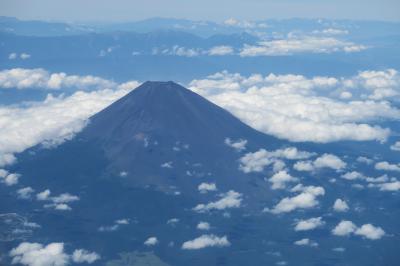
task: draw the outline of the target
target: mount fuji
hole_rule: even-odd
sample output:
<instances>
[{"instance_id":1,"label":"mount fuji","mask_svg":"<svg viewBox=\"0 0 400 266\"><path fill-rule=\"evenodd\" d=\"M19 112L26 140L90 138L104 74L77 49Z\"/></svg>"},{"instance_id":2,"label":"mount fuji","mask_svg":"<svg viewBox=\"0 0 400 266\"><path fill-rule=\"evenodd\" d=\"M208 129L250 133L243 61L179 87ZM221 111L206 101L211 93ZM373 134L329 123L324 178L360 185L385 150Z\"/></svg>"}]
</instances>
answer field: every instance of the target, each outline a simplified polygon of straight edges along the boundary
<instances>
[{"instance_id":1,"label":"mount fuji","mask_svg":"<svg viewBox=\"0 0 400 266\"><path fill-rule=\"evenodd\" d=\"M396 183L395 179L385 175L367 161L367 157L374 157L373 152L355 144L349 146L302 143L296 144L261 133L251 128L228 112L189 90L173 82L146 82L89 119L86 127L72 138L56 146L36 146L19 155L18 162L6 171L21 174L21 187L30 187L32 192L18 197L4 186L0 186L0 209L9 216L0 218L0 251L6 264L12 264L11 250L21 242L48 244L53 242L64 243L65 253L78 247L101 254L91 265L348 265L396 265L400 260L398 246L400 235L396 232L400 218L398 195L386 188ZM29 227L29 221L39 225L34 228ZM72 265L80 260L69 259Z\"/></svg>"}]
</instances>

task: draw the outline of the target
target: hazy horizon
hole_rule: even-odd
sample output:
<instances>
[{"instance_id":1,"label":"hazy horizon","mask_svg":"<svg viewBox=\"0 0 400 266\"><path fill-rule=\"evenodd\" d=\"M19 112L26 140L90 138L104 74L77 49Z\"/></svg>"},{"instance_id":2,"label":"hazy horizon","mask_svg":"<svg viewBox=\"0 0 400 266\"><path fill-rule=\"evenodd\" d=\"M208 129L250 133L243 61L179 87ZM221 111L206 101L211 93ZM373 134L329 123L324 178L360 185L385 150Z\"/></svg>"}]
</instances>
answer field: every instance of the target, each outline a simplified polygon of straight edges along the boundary
<instances>
[{"instance_id":1,"label":"hazy horizon","mask_svg":"<svg viewBox=\"0 0 400 266\"><path fill-rule=\"evenodd\" d=\"M145 2L120 0L112 2L91 0L83 2L74 0L70 1L61 0L56 2L48 0L1 0L0 5L0 16L16 17L23 20L40 20L82 22L124 22L135 21L158 17L221 22L230 18L241 20L288 19L292 18L315 19L321 18L330 19L389 21L396 22L400 21L400 3L395 0L385 0L381 1L373 0L366 1L354 0L348 1L340 0L328 3L320 3L314 0L304 1L300 4L290 0L285 0L278 3L271 1L250 0L245 3L236 0L230 1L223 0L217 3L207 0L200 3L184 3L179 0L174 0L167 3L159 0L153 0Z\"/></svg>"}]
</instances>

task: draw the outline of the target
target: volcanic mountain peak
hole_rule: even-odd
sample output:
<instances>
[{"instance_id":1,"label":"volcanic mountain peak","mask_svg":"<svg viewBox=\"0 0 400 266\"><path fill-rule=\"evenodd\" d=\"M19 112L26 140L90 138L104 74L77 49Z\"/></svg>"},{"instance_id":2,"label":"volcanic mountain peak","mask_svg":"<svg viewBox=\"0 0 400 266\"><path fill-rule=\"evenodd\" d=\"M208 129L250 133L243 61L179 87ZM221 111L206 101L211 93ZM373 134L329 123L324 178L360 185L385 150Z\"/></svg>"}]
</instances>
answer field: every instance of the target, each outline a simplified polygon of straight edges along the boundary
<instances>
[{"instance_id":1,"label":"volcanic mountain peak","mask_svg":"<svg viewBox=\"0 0 400 266\"><path fill-rule=\"evenodd\" d=\"M197 94L171 81L165 82L161 82L147 81L102 111L98 113L90 119L90 124L83 130L82 135L106 140L118 140L131 138L134 134L157 135L164 137L171 137L177 140L193 141L197 142L206 140L210 143L223 143L224 138L229 137L241 137L247 135L254 135L255 131L240 121L230 113Z\"/></svg>"}]
</instances>

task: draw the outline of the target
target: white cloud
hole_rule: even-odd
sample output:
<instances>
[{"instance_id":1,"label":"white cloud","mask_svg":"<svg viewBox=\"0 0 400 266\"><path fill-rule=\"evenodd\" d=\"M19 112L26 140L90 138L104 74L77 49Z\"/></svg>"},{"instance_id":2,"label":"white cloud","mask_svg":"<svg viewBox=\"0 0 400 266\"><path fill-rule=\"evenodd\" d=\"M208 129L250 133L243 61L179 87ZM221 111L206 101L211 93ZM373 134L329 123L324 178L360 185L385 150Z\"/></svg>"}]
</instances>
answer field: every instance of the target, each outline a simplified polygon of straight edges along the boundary
<instances>
[{"instance_id":1,"label":"white cloud","mask_svg":"<svg viewBox=\"0 0 400 266\"><path fill-rule=\"evenodd\" d=\"M295 196L291 197L286 197L281 200L278 204L276 204L272 210L265 210L275 214L290 212L298 209L305 209L312 208L318 205L317 197L325 195L325 190L321 187L316 187L312 186L306 187L300 186L296 186L296 189L291 191L297 191L299 190L303 192Z\"/></svg>"},{"instance_id":2,"label":"white cloud","mask_svg":"<svg viewBox=\"0 0 400 266\"><path fill-rule=\"evenodd\" d=\"M264 167L273 163L268 153L265 149L260 149L259 151L252 153L248 153L244 155L244 156L240 158L240 164L239 169L246 173L255 172L259 172L263 171Z\"/></svg>"},{"instance_id":3,"label":"white cloud","mask_svg":"<svg viewBox=\"0 0 400 266\"><path fill-rule=\"evenodd\" d=\"M380 184L379 187L381 191L399 191L400 189L400 181L397 181L396 179L396 181L385 183Z\"/></svg>"},{"instance_id":4,"label":"white cloud","mask_svg":"<svg viewBox=\"0 0 400 266\"><path fill-rule=\"evenodd\" d=\"M71 260L76 263L88 263L90 264L101 258L98 254L94 252L90 252L86 250L82 249L75 250L72 255L67 254L64 250L64 243L51 243L45 246L41 244L37 243L23 242L15 248L11 250L9 254L12 258L12 264L20 264L30 266L65 266L70 264Z\"/></svg>"},{"instance_id":5,"label":"white cloud","mask_svg":"<svg viewBox=\"0 0 400 266\"><path fill-rule=\"evenodd\" d=\"M213 56L217 56L230 55L234 53L234 51L232 47L230 46L214 46L216 47L212 47L208 52L209 55Z\"/></svg>"},{"instance_id":6,"label":"white cloud","mask_svg":"<svg viewBox=\"0 0 400 266\"><path fill-rule=\"evenodd\" d=\"M330 168L336 170L340 170L346 167L346 163L344 162L338 157L334 155L330 154L323 154L322 156L317 158L314 162L314 166L317 168Z\"/></svg>"},{"instance_id":7,"label":"white cloud","mask_svg":"<svg viewBox=\"0 0 400 266\"><path fill-rule=\"evenodd\" d=\"M90 252L84 249L77 249L79 250L75 250L72 255L72 261L76 263L86 263L91 264L96 261L100 259L100 255L95 252Z\"/></svg>"},{"instance_id":8,"label":"white cloud","mask_svg":"<svg viewBox=\"0 0 400 266\"><path fill-rule=\"evenodd\" d=\"M385 235L385 234L384 230L380 227L376 227L371 224L365 224L358 228L355 224L350 221L341 221L332 231L333 234L339 236L347 236L353 233L371 240L375 240L379 239Z\"/></svg>"},{"instance_id":9,"label":"white cloud","mask_svg":"<svg viewBox=\"0 0 400 266\"><path fill-rule=\"evenodd\" d=\"M281 158L290 160L294 160L307 159L315 155L315 153L313 153L305 151L298 150L296 147L288 147L286 148L280 149L270 152L269 152L271 157Z\"/></svg>"},{"instance_id":10,"label":"white cloud","mask_svg":"<svg viewBox=\"0 0 400 266\"><path fill-rule=\"evenodd\" d=\"M210 224L207 222L199 222L197 226L197 229L202 230L209 230L210 228Z\"/></svg>"},{"instance_id":11,"label":"white cloud","mask_svg":"<svg viewBox=\"0 0 400 266\"><path fill-rule=\"evenodd\" d=\"M353 172L347 172L344 174L340 176L344 179L350 180L354 180L361 179L361 180L367 178L364 175L356 171L351 171Z\"/></svg>"},{"instance_id":12,"label":"white cloud","mask_svg":"<svg viewBox=\"0 0 400 266\"><path fill-rule=\"evenodd\" d=\"M298 171L312 171L314 170L314 166L312 162L310 161L298 161L300 162L296 162L293 166L294 169Z\"/></svg>"},{"instance_id":13,"label":"white cloud","mask_svg":"<svg viewBox=\"0 0 400 266\"><path fill-rule=\"evenodd\" d=\"M113 225L107 226L100 226L98 229L98 231L103 232L111 232L115 231L119 229L121 225L128 225L129 223L129 219L117 219L119 220L115 220Z\"/></svg>"},{"instance_id":14,"label":"white cloud","mask_svg":"<svg viewBox=\"0 0 400 266\"><path fill-rule=\"evenodd\" d=\"M400 141L395 142L392 146L391 144L390 149L396 151L400 151Z\"/></svg>"},{"instance_id":15,"label":"white cloud","mask_svg":"<svg viewBox=\"0 0 400 266\"><path fill-rule=\"evenodd\" d=\"M17 53L10 53L8 57L9 60L13 60L17 58Z\"/></svg>"},{"instance_id":16,"label":"white cloud","mask_svg":"<svg viewBox=\"0 0 400 266\"><path fill-rule=\"evenodd\" d=\"M336 252L344 252L346 249L342 247L338 247L331 249Z\"/></svg>"},{"instance_id":17,"label":"white cloud","mask_svg":"<svg viewBox=\"0 0 400 266\"><path fill-rule=\"evenodd\" d=\"M306 231L315 229L315 228L323 226L325 223L326 222L322 221L322 217L315 217L317 218L312 218L305 220L301 220L297 222L295 227L295 231Z\"/></svg>"},{"instance_id":18,"label":"white cloud","mask_svg":"<svg viewBox=\"0 0 400 266\"><path fill-rule=\"evenodd\" d=\"M188 57L195 57L200 55L204 52L200 49L188 48L176 45L171 48L161 49L156 47L152 49L152 55L170 55Z\"/></svg>"},{"instance_id":19,"label":"white cloud","mask_svg":"<svg viewBox=\"0 0 400 266\"><path fill-rule=\"evenodd\" d=\"M21 152L28 148L38 144L43 143L49 146L58 144L66 140L71 138L85 126L89 117L101 110L116 100L127 94L130 90L124 89L110 90L106 89L92 92L77 92L67 97L60 96L56 98L49 95L44 102L31 103L27 106L18 107L14 106L7 107L7 106L0 107L0 163L11 163L16 161L12 158L4 159L5 155L9 157L14 153Z\"/></svg>"},{"instance_id":20,"label":"white cloud","mask_svg":"<svg viewBox=\"0 0 400 266\"><path fill-rule=\"evenodd\" d=\"M51 193L52 192L48 189L45 190L41 192L36 195L37 200L41 201L48 200Z\"/></svg>"},{"instance_id":21,"label":"white cloud","mask_svg":"<svg viewBox=\"0 0 400 266\"><path fill-rule=\"evenodd\" d=\"M358 45L351 42L343 41L330 37L301 36L302 37L291 37L284 39L265 41L259 42L258 45L245 45L240 52L240 56L244 57L265 56L272 56L289 55L301 53L322 53L345 52L358 52L367 49L367 47L362 45Z\"/></svg>"},{"instance_id":22,"label":"white cloud","mask_svg":"<svg viewBox=\"0 0 400 266\"><path fill-rule=\"evenodd\" d=\"M12 186L18 184L19 180L19 178L22 176L19 174L13 173L9 173L4 170L0 173L0 182L5 184L7 186ZM4 175L2 174L7 173Z\"/></svg>"},{"instance_id":23,"label":"white cloud","mask_svg":"<svg viewBox=\"0 0 400 266\"><path fill-rule=\"evenodd\" d=\"M45 190L37 194L36 195L36 199L39 201L48 201L53 202L44 205L45 208L51 208L56 210L65 211L69 211L73 209L66 203L74 202L79 200L78 196L67 193L63 193L57 196L51 197L51 191L48 189Z\"/></svg>"},{"instance_id":24,"label":"white cloud","mask_svg":"<svg viewBox=\"0 0 400 266\"><path fill-rule=\"evenodd\" d=\"M272 189L282 189L286 188L286 183L291 182L296 182L298 179L294 177L287 173L287 171L283 170L281 170L273 175L272 177L267 180L272 183Z\"/></svg>"},{"instance_id":25,"label":"white cloud","mask_svg":"<svg viewBox=\"0 0 400 266\"><path fill-rule=\"evenodd\" d=\"M295 245L304 246L308 246L315 247L319 246L317 245L319 244L307 238L305 238L294 242Z\"/></svg>"},{"instance_id":26,"label":"white cloud","mask_svg":"<svg viewBox=\"0 0 400 266\"><path fill-rule=\"evenodd\" d=\"M179 222L179 219L177 218L172 218L168 220L167 223L169 225L174 225Z\"/></svg>"},{"instance_id":27,"label":"white cloud","mask_svg":"<svg viewBox=\"0 0 400 266\"><path fill-rule=\"evenodd\" d=\"M58 73L50 73L42 68L31 69L15 68L13 69L8 69L0 71L0 88L7 89L13 88L20 89L45 89L54 90L72 88L76 88L81 90L90 89L98 89L115 88L118 86L115 82L93 76L86 76L68 75L62 72Z\"/></svg>"},{"instance_id":28,"label":"white cloud","mask_svg":"<svg viewBox=\"0 0 400 266\"><path fill-rule=\"evenodd\" d=\"M199 204L193 209L198 212L203 212L215 209L216 210L223 210L229 208L237 208L241 206L242 198L242 194L232 190L231 190L226 193L219 194L220 198L218 201L207 203L209 204Z\"/></svg>"},{"instance_id":29,"label":"white cloud","mask_svg":"<svg viewBox=\"0 0 400 266\"><path fill-rule=\"evenodd\" d=\"M69 211L73 209L67 204L63 203L53 203L51 204L45 204L44 207L47 208L53 208L55 210L65 211Z\"/></svg>"},{"instance_id":30,"label":"white cloud","mask_svg":"<svg viewBox=\"0 0 400 266\"><path fill-rule=\"evenodd\" d=\"M36 243L22 242L19 246L15 248L10 251L10 255L12 258L12 264L16 264L19 263L24 265L33 266L50 266L48 265L57 266L61 266L68 265L69 261L69 257L64 251L64 243L51 243L45 246L41 245L43 244Z\"/></svg>"},{"instance_id":31,"label":"white cloud","mask_svg":"<svg viewBox=\"0 0 400 266\"><path fill-rule=\"evenodd\" d=\"M341 221L332 231L332 234L339 236L347 236L355 232L357 228L355 224L353 222L343 220L345 221Z\"/></svg>"},{"instance_id":32,"label":"white cloud","mask_svg":"<svg viewBox=\"0 0 400 266\"><path fill-rule=\"evenodd\" d=\"M333 169L337 171L341 170L346 167L346 163L343 161L338 157L332 154L324 154L317 158L313 161L302 161L298 162L293 166L295 170L300 171L313 171L317 169L328 168L329 168Z\"/></svg>"},{"instance_id":33,"label":"white cloud","mask_svg":"<svg viewBox=\"0 0 400 266\"><path fill-rule=\"evenodd\" d=\"M21 59L25 60L30 58L32 56L29 54L25 53L21 53L20 56Z\"/></svg>"},{"instance_id":34,"label":"white cloud","mask_svg":"<svg viewBox=\"0 0 400 266\"><path fill-rule=\"evenodd\" d=\"M183 243L182 245L182 249L186 249L191 250L200 249L208 247L223 247L230 246L230 242L228 240L226 236L220 237L213 235L203 235L197 238Z\"/></svg>"},{"instance_id":35,"label":"white cloud","mask_svg":"<svg viewBox=\"0 0 400 266\"><path fill-rule=\"evenodd\" d=\"M349 210L349 207L345 200L340 199L336 199L335 203L334 201L333 209L338 212L345 212Z\"/></svg>"},{"instance_id":36,"label":"white cloud","mask_svg":"<svg viewBox=\"0 0 400 266\"><path fill-rule=\"evenodd\" d=\"M379 170L394 171L400 171L400 164L392 164L388 162L384 161L383 161L375 164L375 169Z\"/></svg>"},{"instance_id":37,"label":"white cloud","mask_svg":"<svg viewBox=\"0 0 400 266\"><path fill-rule=\"evenodd\" d=\"M362 163L364 163L368 165L373 163L373 160L369 158L363 156L359 156L357 159L357 162Z\"/></svg>"},{"instance_id":38,"label":"white cloud","mask_svg":"<svg viewBox=\"0 0 400 266\"><path fill-rule=\"evenodd\" d=\"M79 200L79 197L75 195L72 195L68 193L64 193L62 194L58 195L60 196L52 197L51 200L55 203L67 203L77 201Z\"/></svg>"},{"instance_id":39,"label":"white cloud","mask_svg":"<svg viewBox=\"0 0 400 266\"><path fill-rule=\"evenodd\" d=\"M247 140L240 139L236 141L232 141L230 138L226 138L224 142L225 142L225 144L237 150L237 151L241 151L246 149Z\"/></svg>"},{"instance_id":40,"label":"white cloud","mask_svg":"<svg viewBox=\"0 0 400 266\"><path fill-rule=\"evenodd\" d=\"M239 159L240 164L239 169L246 173L255 172L259 172L263 171L266 166L279 162L280 164L284 163L278 161L279 158L291 160L304 159L308 158L316 154L304 151L301 151L294 147L289 147L287 148L280 149L273 151L268 151L264 149L261 149L257 151L252 153L248 153ZM274 169L279 171L283 167L278 167L278 169Z\"/></svg>"},{"instance_id":41,"label":"white cloud","mask_svg":"<svg viewBox=\"0 0 400 266\"><path fill-rule=\"evenodd\" d=\"M376 227L371 224L365 224L363 225L354 232L356 233L354 234L359 235L372 240L376 240L379 239L385 235L385 233L383 229L379 227Z\"/></svg>"},{"instance_id":42,"label":"white cloud","mask_svg":"<svg viewBox=\"0 0 400 266\"><path fill-rule=\"evenodd\" d=\"M320 31L313 31L314 34L332 35L346 35L350 32L347 30L340 29L334 28L327 28Z\"/></svg>"},{"instance_id":43,"label":"white cloud","mask_svg":"<svg viewBox=\"0 0 400 266\"><path fill-rule=\"evenodd\" d=\"M13 154L7 153L2 153L0 149L0 167L7 166L5 165L10 165L16 162L16 158Z\"/></svg>"},{"instance_id":44,"label":"white cloud","mask_svg":"<svg viewBox=\"0 0 400 266\"><path fill-rule=\"evenodd\" d=\"M157 238L155 237L149 237L144 243L144 245L149 246L153 246L158 244L159 242Z\"/></svg>"},{"instance_id":45,"label":"white cloud","mask_svg":"<svg viewBox=\"0 0 400 266\"><path fill-rule=\"evenodd\" d=\"M210 191L216 191L217 189L216 184L214 183L201 183L198 187L198 191L199 189L200 193L206 193Z\"/></svg>"},{"instance_id":46,"label":"white cloud","mask_svg":"<svg viewBox=\"0 0 400 266\"><path fill-rule=\"evenodd\" d=\"M389 178L386 174L375 178L371 177L366 177L365 180L369 183L381 183L388 182L389 180Z\"/></svg>"},{"instance_id":47,"label":"white cloud","mask_svg":"<svg viewBox=\"0 0 400 266\"><path fill-rule=\"evenodd\" d=\"M386 101L380 100L370 100L369 96L373 94L375 90L382 90L382 86L367 84L364 72L349 78L317 77L307 78L300 75L278 75L270 74L266 76L256 74L246 77L239 74L233 74L223 71L201 80L194 80L189 84L189 88L210 100L214 103L228 110L248 125L262 132L293 141L310 141L323 143L344 140L354 140L359 141L372 140L385 141L390 133L390 129L368 124L383 120L400 119L400 110L396 108ZM386 75L391 82L387 82L391 88L398 91L400 84L400 76L395 70L386 70L392 75ZM343 89L354 94L351 101L343 100L339 96Z\"/></svg>"},{"instance_id":48,"label":"white cloud","mask_svg":"<svg viewBox=\"0 0 400 266\"><path fill-rule=\"evenodd\" d=\"M30 199L32 194L33 192L34 194L34 189L33 189L30 187L27 187L19 189L17 191L18 198L23 199Z\"/></svg>"},{"instance_id":49,"label":"white cloud","mask_svg":"<svg viewBox=\"0 0 400 266\"><path fill-rule=\"evenodd\" d=\"M165 168L173 168L172 163L173 162L166 162L160 165L162 166L160 167Z\"/></svg>"}]
</instances>

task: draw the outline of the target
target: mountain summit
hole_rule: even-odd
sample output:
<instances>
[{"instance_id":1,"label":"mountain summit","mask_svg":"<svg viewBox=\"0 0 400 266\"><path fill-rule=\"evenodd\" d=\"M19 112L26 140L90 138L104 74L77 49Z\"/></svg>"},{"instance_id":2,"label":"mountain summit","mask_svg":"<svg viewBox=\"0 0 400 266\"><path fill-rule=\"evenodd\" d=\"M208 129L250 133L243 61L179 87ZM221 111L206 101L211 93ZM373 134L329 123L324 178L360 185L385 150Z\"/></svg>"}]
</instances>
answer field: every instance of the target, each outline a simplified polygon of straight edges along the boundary
<instances>
[{"instance_id":1,"label":"mountain summit","mask_svg":"<svg viewBox=\"0 0 400 266\"><path fill-rule=\"evenodd\" d=\"M215 105L193 92L173 82L148 82L143 83L143 84L90 119L90 125L83 131L82 135L104 139L113 139L117 138L124 142L130 140L134 134L153 135L164 138L168 137L175 138L176 141L185 141L202 142L206 141L210 144L215 144L215 142L223 142L225 137L231 137L236 138L250 133L254 135L254 130L241 122L227 111ZM201 147L205 147L202 143Z\"/></svg>"}]
</instances>

